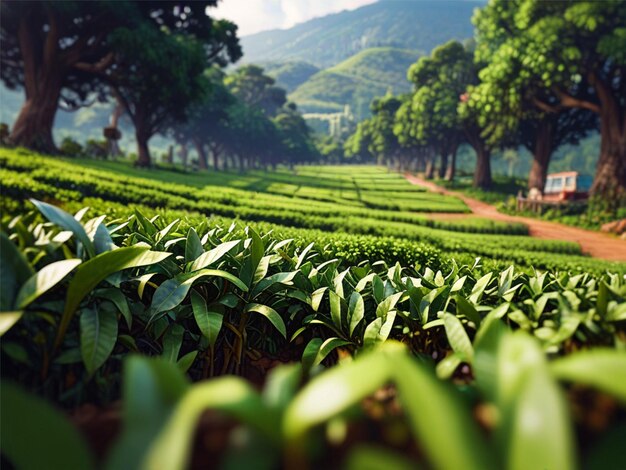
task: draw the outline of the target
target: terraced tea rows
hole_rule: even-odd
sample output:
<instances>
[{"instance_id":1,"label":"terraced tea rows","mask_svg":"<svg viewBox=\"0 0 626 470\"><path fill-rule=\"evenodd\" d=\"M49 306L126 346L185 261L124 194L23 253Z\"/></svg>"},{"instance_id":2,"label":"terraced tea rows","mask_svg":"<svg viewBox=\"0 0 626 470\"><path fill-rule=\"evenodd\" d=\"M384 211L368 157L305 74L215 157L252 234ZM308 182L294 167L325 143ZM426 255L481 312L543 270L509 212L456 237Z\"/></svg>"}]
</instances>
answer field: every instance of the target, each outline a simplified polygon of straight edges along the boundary
<instances>
[{"instance_id":1,"label":"terraced tea rows","mask_svg":"<svg viewBox=\"0 0 626 470\"><path fill-rule=\"evenodd\" d=\"M198 177L191 176L191 185L182 184L185 175L157 171L144 173L146 177L125 176L118 171L105 171L107 163L95 162L99 169L86 167L80 164L32 155L25 159L16 152L3 150L0 159L4 203L7 208L18 206L29 197L60 202L75 210L86 203L97 209L126 216L129 204L149 214L165 209L167 219L191 217L198 221L203 216L222 217L221 221L234 218L249 222L276 224L273 228L281 232L302 231L300 238L312 241L320 235L306 236L306 229L402 239L397 243L406 244L418 241L444 253L452 252L466 262L480 256L491 266L497 266L503 259L521 266L543 268L582 269L600 272L606 269L622 272L624 265L589 259L581 256L579 247L575 243L532 239L526 236L501 234L524 234L528 231L524 225L509 225L484 219L470 219L459 221L443 221L429 220L418 213L364 208L358 199L352 199L350 204L307 198L252 191L241 187L269 189L276 184L272 179L290 179L312 194L319 190L321 199L344 187L365 188L365 181L379 189L387 185L405 189L401 194L412 204L422 205L426 211L433 208L433 203L427 202L429 197L436 198L438 211L443 206L454 207L454 198L437 199L439 195L425 192L383 169L357 166L356 176L350 176L355 168L321 168L319 181L323 188L299 184L312 180L315 169L307 167L298 168L297 176L285 171L267 174L264 186L259 182L264 174L242 175L227 174L224 178L229 187L205 186L199 188ZM153 174L161 178L171 175L175 183L167 183L147 178ZM217 176L208 173L206 179L212 183ZM417 258L408 262L425 261ZM369 195L377 192L370 189Z\"/></svg>"}]
</instances>

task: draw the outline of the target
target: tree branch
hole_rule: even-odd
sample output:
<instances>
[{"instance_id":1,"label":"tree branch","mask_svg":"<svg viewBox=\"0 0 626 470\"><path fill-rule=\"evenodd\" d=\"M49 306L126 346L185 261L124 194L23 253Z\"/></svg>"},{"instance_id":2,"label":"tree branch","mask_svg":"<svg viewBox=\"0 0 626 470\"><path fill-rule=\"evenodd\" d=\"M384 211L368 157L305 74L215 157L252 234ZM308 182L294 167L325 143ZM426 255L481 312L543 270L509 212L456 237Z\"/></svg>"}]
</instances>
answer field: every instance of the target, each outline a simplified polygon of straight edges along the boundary
<instances>
[{"instance_id":1,"label":"tree branch","mask_svg":"<svg viewBox=\"0 0 626 470\"><path fill-rule=\"evenodd\" d=\"M113 64L115 57L114 52L110 52L101 59L97 63L77 62L73 64L73 68L78 70L96 75L103 75L107 68Z\"/></svg>"},{"instance_id":2,"label":"tree branch","mask_svg":"<svg viewBox=\"0 0 626 470\"><path fill-rule=\"evenodd\" d=\"M551 105L536 97L533 97L532 100L533 104L538 108L543 111L547 113L551 113L556 114L562 111L560 110L561 105L555 106Z\"/></svg>"},{"instance_id":3,"label":"tree branch","mask_svg":"<svg viewBox=\"0 0 626 470\"><path fill-rule=\"evenodd\" d=\"M597 114L601 113L600 112L600 107L596 104L586 100L576 98L557 88L558 87L553 87L552 90L559 99L560 101L560 106L567 108L580 108L589 110Z\"/></svg>"}]
</instances>

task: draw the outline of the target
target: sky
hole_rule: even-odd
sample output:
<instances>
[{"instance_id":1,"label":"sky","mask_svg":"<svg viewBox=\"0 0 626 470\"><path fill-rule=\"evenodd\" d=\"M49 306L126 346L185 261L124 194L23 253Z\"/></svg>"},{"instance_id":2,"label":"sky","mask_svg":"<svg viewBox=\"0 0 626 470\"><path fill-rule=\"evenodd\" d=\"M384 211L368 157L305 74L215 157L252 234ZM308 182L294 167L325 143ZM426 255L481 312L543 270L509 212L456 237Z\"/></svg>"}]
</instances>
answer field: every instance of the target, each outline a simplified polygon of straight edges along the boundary
<instances>
[{"instance_id":1,"label":"sky","mask_svg":"<svg viewBox=\"0 0 626 470\"><path fill-rule=\"evenodd\" d=\"M286 28L313 18L344 10L351 10L374 2L377 0L222 0L217 7L208 11L211 16L230 20L236 23L239 27L239 36L244 36L266 30Z\"/></svg>"}]
</instances>

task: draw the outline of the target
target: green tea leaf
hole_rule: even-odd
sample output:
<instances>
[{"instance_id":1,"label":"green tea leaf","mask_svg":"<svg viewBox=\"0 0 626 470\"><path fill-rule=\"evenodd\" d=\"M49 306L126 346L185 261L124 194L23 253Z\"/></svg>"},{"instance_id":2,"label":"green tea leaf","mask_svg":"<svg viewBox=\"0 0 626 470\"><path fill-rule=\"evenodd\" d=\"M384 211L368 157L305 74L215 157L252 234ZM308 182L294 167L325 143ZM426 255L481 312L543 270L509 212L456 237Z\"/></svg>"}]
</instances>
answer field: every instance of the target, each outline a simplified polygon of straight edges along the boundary
<instances>
[{"instance_id":1,"label":"green tea leaf","mask_svg":"<svg viewBox=\"0 0 626 470\"><path fill-rule=\"evenodd\" d=\"M52 263L44 267L28 279L21 288L15 301L18 309L24 309L31 303L61 281L76 267L81 263L81 259L70 259Z\"/></svg>"},{"instance_id":2,"label":"green tea leaf","mask_svg":"<svg viewBox=\"0 0 626 470\"><path fill-rule=\"evenodd\" d=\"M302 364L303 370L307 371L319 364L335 349L353 343L336 337L330 338L323 341L321 338L314 338L308 343L302 357Z\"/></svg>"},{"instance_id":3,"label":"green tea leaf","mask_svg":"<svg viewBox=\"0 0 626 470\"><path fill-rule=\"evenodd\" d=\"M188 263L198 259L204 252L204 250L200 239L195 229L191 227L188 232L185 245L185 262Z\"/></svg>"},{"instance_id":4,"label":"green tea leaf","mask_svg":"<svg viewBox=\"0 0 626 470\"><path fill-rule=\"evenodd\" d=\"M190 458L194 432L200 416L205 409L214 409L234 417L259 430L277 446L280 441L280 431L279 414L265 405L256 391L241 378L233 377L221 377L204 383L198 384L191 388L179 402L167 423L151 446L141 468L158 469L181 469L186 468Z\"/></svg>"},{"instance_id":5,"label":"green tea leaf","mask_svg":"<svg viewBox=\"0 0 626 470\"><path fill-rule=\"evenodd\" d=\"M1 385L0 404L2 411L0 415L0 431L2 435L2 455L16 468L22 469L79 470L95 469L95 460L84 440L62 412L56 410L40 398L14 384L3 381Z\"/></svg>"},{"instance_id":6,"label":"green tea leaf","mask_svg":"<svg viewBox=\"0 0 626 470\"><path fill-rule=\"evenodd\" d=\"M161 356L170 363L177 363L180 350L183 340L185 330L180 324L172 324L165 333L162 340L163 348Z\"/></svg>"},{"instance_id":7,"label":"green tea leaf","mask_svg":"<svg viewBox=\"0 0 626 470\"><path fill-rule=\"evenodd\" d=\"M65 306L55 341L55 349L60 346L71 319L83 298L89 293L102 281L112 274L125 269L155 264L169 257L171 253L156 252L150 251L145 247L127 247L103 253L80 265L68 287Z\"/></svg>"},{"instance_id":8,"label":"green tea leaf","mask_svg":"<svg viewBox=\"0 0 626 470\"><path fill-rule=\"evenodd\" d=\"M123 373L123 425L122 432L109 455L105 468L109 470L141 468L141 462L157 436L167 422L175 406L189 387L188 382L178 366L167 362L160 358L152 358L132 355L124 362Z\"/></svg>"},{"instance_id":9,"label":"green tea leaf","mask_svg":"<svg viewBox=\"0 0 626 470\"><path fill-rule=\"evenodd\" d=\"M3 280L0 283L0 311L4 312L13 310L15 302L14 302L19 290L22 286L34 273L34 271L18 248L8 237L4 232L0 232L0 278Z\"/></svg>"},{"instance_id":10,"label":"green tea leaf","mask_svg":"<svg viewBox=\"0 0 626 470\"><path fill-rule=\"evenodd\" d=\"M240 279L225 271L209 269L204 269L196 272L182 274L174 278L163 282L155 292L152 299L151 310L152 318L159 313L173 309L181 303L186 297L194 282L202 278L212 277L224 279L230 282L245 292L248 288Z\"/></svg>"},{"instance_id":11,"label":"green tea leaf","mask_svg":"<svg viewBox=\"0 0 626 470\"><path fill-rule=\"evenodd\" d=\"M471 341L468 336L462 323L456 316L446 312L443 317L444 326L449 343L452 348L455 352L463 357L465 361L470 362L472 361L474 352Z\"/></svg>"},{"instance_id":12,"label":"green tea leaf","mask_svg":"<svg viewBox=\"0 0 626 470\"><path fill-rule=\"evenodd\" d=\"M565 400L556 384L544 370L536 370L526 375L525 380L516 391L516 396L514 400L511 421L503 425L508 428L509 439L507 448L508 468L512 470L524 470L532 468L561 469L565 470L575 468L574 451L574 444L571 425Z\"/></svg>"},{"instance_id":13,"label":"green tea leaf","mask_svg":"<svg viewBox=\"0 0 626 470\"><path fill-rule=\"evenodd\" d=\"M20 311L16 311L14 312L0 312L0 336L4 335L5 333L17 323L22 316L24 312Z\"/></svg>"},{"instance_id":14,"label":"green tea leaf","mask_svg":"<svg viewBox=\"0 0 626 470\"><path fill-rule=\"evenodd\" d=\"M626 352L602 348L598 348L585 351L581 351L552 361L550 368L552 372L558 379L591 386L615 396L626 404Z\"/></svg>"},{"instance_id":15,"label":"green tea leaf","mask_svg":"<svg viewBox=\"0 0 626 470\"><path fill-rule=\"evenodd\" d=\"M85 309L81 312L80 319L80 341L82 358L88 373L91 375L105 362L113 350L117 339L118 327L117 317L114 312L101 308L95 309Z\"/></svg>"},{"instance_id":16,"label":"green tea leaf","mask_svg":"<svg viewBox=\"0 0 626 470\"><path fill-rule=\"evenodd\" d=\"M285 324L282 318L275 310L268 306L256 303L251 303L245 306L244 312L253 312L258 313L266 317L272 324L281 335L286 339L287 334Z\"/></svg>"},{"instance_id":17,"label":"green tea leaf","mask_svg":"<svg viewBox=\"0 0 626 470\"><path fill-rule=\"evenodd\" d=\"M213 311L209 311L205 300L201 295L192 290L191 301L195 320L203 336L204 336L208 339L211 346L215 346L223 321L223 307L218 311L215 306Z\"/></svg>"},{"instance_id":18,"label":"green tea leaf","mask_svg":"<svg viewBox=\"0 0 626 470\"><path fill-rule=\"evenodd\" d=\"M190 268L190 271L197 271L206 267L218 261L229 252L241 243L241 240L235 240L223 243L212 249L202 254L197 258L195 260Z\"/></svg>"},{"instance_id":19,"label":"green tea leaf","mask_svg":"<svg viewBox=\"0 0 626 470\"><path fill-rule=\"evenodd\" d=\"M356 328L364 318L365 311L364 302L362 296L355 290L351 295L349 301L348 317L349 321L349 330L350 336L352 336Z\"/></svg>"},{"instance_id":20,"label":"green tea leaf","mask_svg":"<svg viewBox=\"0 0 626 470\"><path fill-rule=\"evenodd\" d=\"M93 258L96 254L94 245L81 224L70 214L50 204L33 199L29 199L42 214L46 218L51 222L65 230L71 231L77 239L83 246L89 258Z\"/></svg>"}]
</instances>

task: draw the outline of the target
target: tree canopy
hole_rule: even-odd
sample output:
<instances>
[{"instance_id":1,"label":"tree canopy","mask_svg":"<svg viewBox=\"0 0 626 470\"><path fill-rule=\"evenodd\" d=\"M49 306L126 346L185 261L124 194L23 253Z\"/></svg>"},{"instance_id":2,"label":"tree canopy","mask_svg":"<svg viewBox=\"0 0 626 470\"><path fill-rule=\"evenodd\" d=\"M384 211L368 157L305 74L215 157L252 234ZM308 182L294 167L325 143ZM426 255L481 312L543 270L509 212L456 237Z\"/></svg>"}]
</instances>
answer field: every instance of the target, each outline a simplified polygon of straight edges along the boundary
<instances>
[{"instance_id":1,"label":"tree canopy","mask_svg":"<svg viewBox=\"0 0 626 470\"><path fill-rule=\"evenodd\" d=\"M127 43L130 35L141 35L151 26L160 39L168 35L192 38L202 44L207 64L212 63L223 65L240 57L241 52L236 35L236 25L227 21L215 21L206 14L206 9L216 5L217 0L195 1L119 1L115 2L97 1L69 1L59 2L7 0L1 3L0 34L3 46L0 52L1 78L9 88L25 88L25 103L13 127L10 138L13 143L50 152L55 150L51 132L58 105L75 107L87 104L95 97L105 99L109 79L119 57L127 61L130 53L119 54L117 48L121 43L111 38L125 28ZM172 68L177 62L170 62Z\"/></svg>"},{"instance_id":2,"label":"tree canopy","mask_svg":"<svg viewBox=\"0 0 626 470\"><path fill-rule=\"evenodd\" d=\"M600 154L592 191L607 195L616 191L623 194L626 190L626 79L626 3L618 0L608 0L600 2L581 2L525 0L504 1L492 0L475 17L478 41L477 58L487 64L480 76L483 84L469 96L469 105L480 111L483 120L497 133L513 127L529 101L537 108L547 113L556 113L569 109L581 109L590 111L599 117L602 140Z\"/></svg>"}]
</instances>

